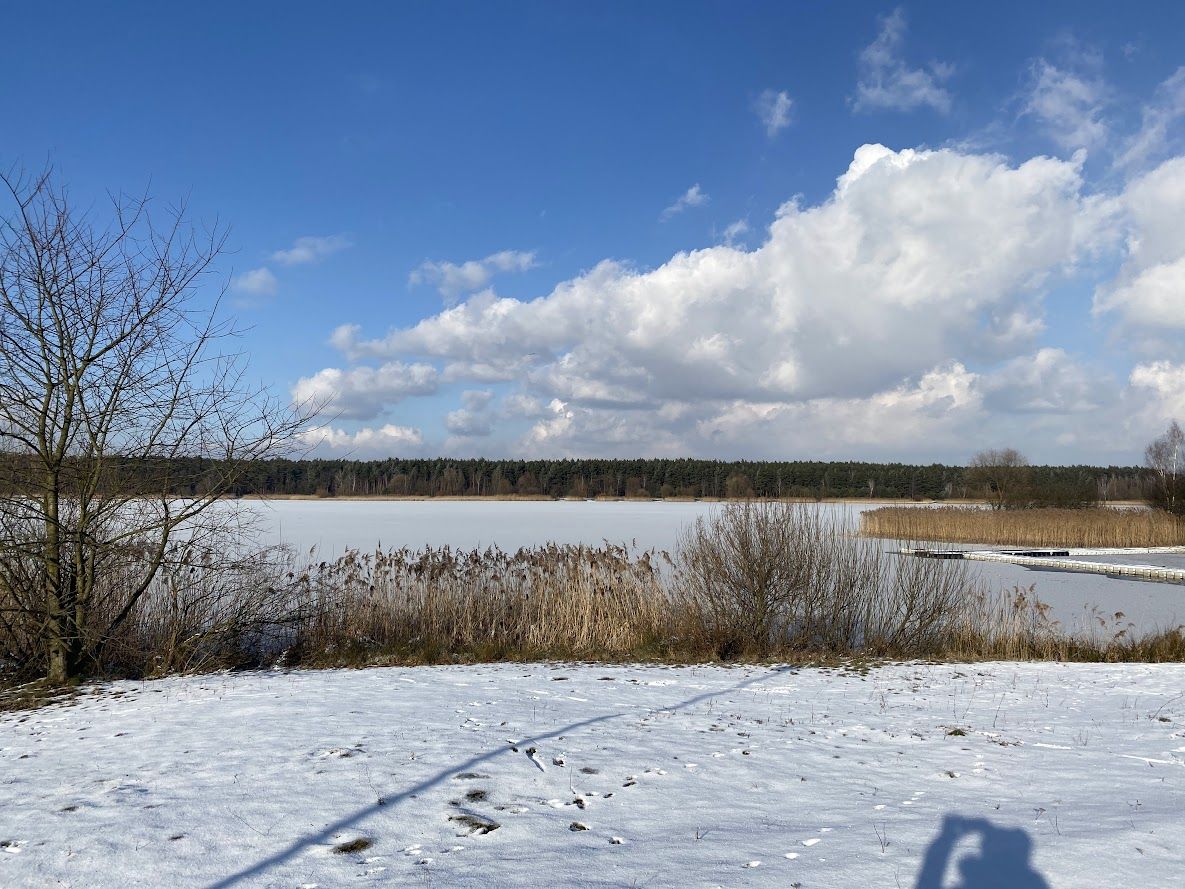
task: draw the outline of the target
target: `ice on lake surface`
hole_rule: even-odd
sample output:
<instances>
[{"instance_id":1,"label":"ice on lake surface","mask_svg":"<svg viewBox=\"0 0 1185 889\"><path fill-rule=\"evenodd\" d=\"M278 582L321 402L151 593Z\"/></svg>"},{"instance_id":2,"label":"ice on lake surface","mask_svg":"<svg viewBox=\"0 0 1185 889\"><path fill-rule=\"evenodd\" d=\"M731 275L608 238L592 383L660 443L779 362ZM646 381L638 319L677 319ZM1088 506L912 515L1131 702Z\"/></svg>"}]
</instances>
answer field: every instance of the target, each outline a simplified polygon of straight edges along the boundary
<instances>
[{"instance_id":1,"label":"ice on lake surface","mask_svg":"<svg viewBox=\"0 0 1185 889\"><path fill-rule=\"evenodd\" d=\"M567 544L637 543L638 547L672 550L683 527L722 508L720 503L645 501L464 501L438 500L372 501L368 500L334 501L282 500L249 504L263 517L271 540L284 542L303 550L315 546L321 556L338 556L347 548L362 549L437 546L471 549L496 545L508 551L550 543Z\"/></svg>"},{"instance_id":2,"label":"ice on lake surface","mask_svg":"<svg viewBox=\"0 0 1185 889\"><path fill-rule=\"evenodd\" d=\"M628 501L279 500L241 502L260 517L265 542L285 542L303 553L316 546L318 558L334 558L349 549L449 546L466 549L496 545L507 551L550 543L569 544L634 543L639 547L673 551L683 528L722 509L724 504L704 502ZM1132 622L1138 631L1171 627L1185 622L1185 586L1065 572L1034 571L1015 564L977 563L975 569L992 589L1035 586L1037 595L1052 607L1053 616L1068 626L1094 625L1101 631L1091 609L1106 617L1123 611L1122 623ZM822 504L818 508L843 517L856 529L859 513L883 503ZM1105 561L1126 561L1177 566L1172 556L1144 555L1128 557L1106 557Z\"/></svg>"}]
</instances>

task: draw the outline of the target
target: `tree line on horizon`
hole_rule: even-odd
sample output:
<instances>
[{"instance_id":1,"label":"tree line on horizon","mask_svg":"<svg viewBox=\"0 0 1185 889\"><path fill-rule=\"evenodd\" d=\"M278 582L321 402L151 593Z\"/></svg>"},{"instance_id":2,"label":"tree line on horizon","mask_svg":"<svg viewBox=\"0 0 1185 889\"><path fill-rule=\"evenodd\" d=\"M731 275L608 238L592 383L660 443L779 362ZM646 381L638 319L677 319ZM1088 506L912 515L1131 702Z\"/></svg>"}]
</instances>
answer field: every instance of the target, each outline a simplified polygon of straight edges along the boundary
<instances>
[{"instance_id":1,"label":"tree line on horizon","mask_svg":"<svg viewBox=\"0 0 1185 889\"><path fill-rule=\"evenodd\" d=\"M228 492L234 496L401 497L473 496L478 497L537 496L559 498L841 498L943 500L993 498L1000 480L980 467L846 461L729 461L682 458L513 460L505 459L396 458L373 460L272 458L250 461L238 467ZM1150 479L1147 468L1104 466L1025 466L1025 496L1029 505L1085 506L1099 502L1146 499ZM117 474L122 484L136 486L138 477L157 486L167 477L174 496L204 495L209 484L224 486L226 474L219 461L179 457L169 461L124 461Z\"/></svg>"}]
</instances>

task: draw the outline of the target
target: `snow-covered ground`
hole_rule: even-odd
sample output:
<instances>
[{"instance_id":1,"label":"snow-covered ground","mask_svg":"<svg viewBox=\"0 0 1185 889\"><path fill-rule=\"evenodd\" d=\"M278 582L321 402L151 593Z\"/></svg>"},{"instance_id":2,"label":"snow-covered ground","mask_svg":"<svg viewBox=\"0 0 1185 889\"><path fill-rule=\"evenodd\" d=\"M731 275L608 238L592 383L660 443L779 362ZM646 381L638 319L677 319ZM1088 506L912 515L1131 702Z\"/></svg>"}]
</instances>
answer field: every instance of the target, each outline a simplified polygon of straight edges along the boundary
<instances>
[{"instance_id":1,"label":"snow-covered ground","mask_svg":"<svg viewBox=\"0 0 1185 889\"><path fill-rule=\"evenodd\" d=\"M843 670L699 667L689 668L521 665L222 675L112 684L71 704L0 716L0 886L336 887L357 885L498 887L503 886L1036 887L1185 885L1185 666L998 664L895 665L861 674Z\"/></svg>"}]
</instances>

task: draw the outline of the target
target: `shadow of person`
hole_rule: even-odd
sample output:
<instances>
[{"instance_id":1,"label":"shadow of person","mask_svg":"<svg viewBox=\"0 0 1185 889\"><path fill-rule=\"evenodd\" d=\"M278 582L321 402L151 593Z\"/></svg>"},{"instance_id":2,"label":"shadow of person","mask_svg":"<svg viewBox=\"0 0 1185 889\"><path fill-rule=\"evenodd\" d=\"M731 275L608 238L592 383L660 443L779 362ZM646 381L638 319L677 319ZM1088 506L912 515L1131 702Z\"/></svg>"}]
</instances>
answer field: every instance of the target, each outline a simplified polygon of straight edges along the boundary
<instances>
[{"instance_id":1,"label":"shadow of person","mask_svg":"<svg viewBox=\"0 0 1185 889\"><path fill-rule=\"evenodd\" d=\"M979 839L979 847L958 859L956 866L958 882L954 884L955 889L1049 889L1049 884L1031 864L1032 840L1024 829L998 827L985 819L948 815L943 822L942 828L927 850L914 889L944 889L943 880L957 846L965 839Z\"/></svg>"}]
</instances>

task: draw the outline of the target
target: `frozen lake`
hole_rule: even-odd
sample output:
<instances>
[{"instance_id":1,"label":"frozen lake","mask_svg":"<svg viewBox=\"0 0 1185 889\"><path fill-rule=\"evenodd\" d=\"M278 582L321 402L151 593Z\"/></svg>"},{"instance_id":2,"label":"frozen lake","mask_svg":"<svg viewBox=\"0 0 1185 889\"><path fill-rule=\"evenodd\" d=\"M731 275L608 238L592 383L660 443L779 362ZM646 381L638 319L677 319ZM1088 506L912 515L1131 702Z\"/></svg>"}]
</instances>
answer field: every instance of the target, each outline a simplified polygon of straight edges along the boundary
<instances>
[{"instance_id":1,"label":"frozen lake","mask_svg":"<svg viewBox=\"0 0 1185 889\"><path fill-rule=\"evenodd\" d=\"M510 551L552 542L562 544L636 543L639 547L673 550L682 528L724 507L721 503L636 501L455 501L451 500L387 501L276 500L246 504L264 519L269 542L284 542L304 551L315 546L321 556L338 556L347 548L362 549L437 546L471 549L496 545Z\"/></svg>"},{"instance_id":2,"label":"frozen lake","mask_svg":"<svg viewBox=\"0 0 1185 889\"><path fill-rule=\"evenodd\" d=\"M672 551L684 527L723 508L721 503L629 501L479 501L278 500L239 502L260 517L265 542L284 542L305 553L314 546L320 558L333 558L350 548L365 550L447 545L466 549L496 545L507 551L551 542L567 544L633 543L640 547ZM1140 630L1171 627L1185 622L1185 586L1052 571L1034 571L1018 565L978 563L979 574L994 590L1035 585L1037 595L1052 607L1055 618L1075 627L1093 624L1092 609L1109 616L1120 610ZM883 503L821 504L820 509L846 516L855 529L859 512ZM1131 559L1143 563L1169 564L1173 557L1141 556ZM1124 557L1106 557L1117 562Z\"/></svg>"}]
</instances>

